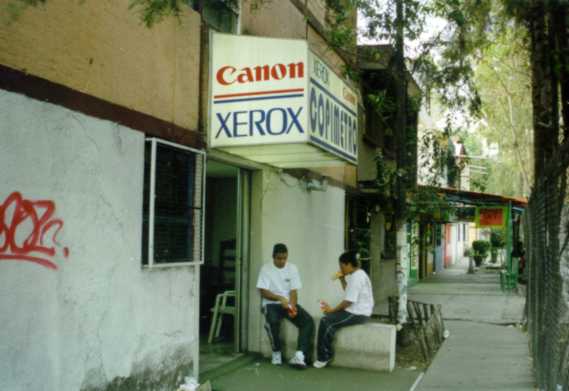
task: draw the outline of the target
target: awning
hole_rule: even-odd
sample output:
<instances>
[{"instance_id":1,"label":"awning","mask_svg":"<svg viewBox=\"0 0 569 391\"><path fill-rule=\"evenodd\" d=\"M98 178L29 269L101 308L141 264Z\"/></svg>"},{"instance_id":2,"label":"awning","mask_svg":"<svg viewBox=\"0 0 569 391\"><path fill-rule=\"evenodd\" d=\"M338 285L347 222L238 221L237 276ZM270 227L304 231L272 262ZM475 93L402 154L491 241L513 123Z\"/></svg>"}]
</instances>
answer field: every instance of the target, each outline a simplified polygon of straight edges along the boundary
<instances>
[{"instance_id":1,"label":"awning","mask_svg":"<svg viewBox=\"0 0 569 391\"><path fill-rule=\"evenodd\" d=\"M447 200L454 202L458 202L471 205L506 205L510 204L515 207L526 208L528 205L528 199L521 197L509 197L495 194L460 190L449 188L425 186L418 186L420 187L432 189L439 193L444 194Z\"/></svg>"}]
</instances>

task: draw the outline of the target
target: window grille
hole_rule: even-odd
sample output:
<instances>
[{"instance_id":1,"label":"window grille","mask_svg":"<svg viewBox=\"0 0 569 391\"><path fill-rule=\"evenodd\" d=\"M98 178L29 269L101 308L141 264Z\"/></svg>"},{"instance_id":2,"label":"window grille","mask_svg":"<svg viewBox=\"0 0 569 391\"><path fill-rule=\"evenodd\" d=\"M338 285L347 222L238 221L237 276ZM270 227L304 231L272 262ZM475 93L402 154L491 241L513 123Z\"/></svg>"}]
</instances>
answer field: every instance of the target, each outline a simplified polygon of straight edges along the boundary
<instances>
[{"instance_id":1,"label":"window grille","mask_svg":"<svg viewBox=\"0 0 569 391\"><path fill-rule=\"evenodd\" d=\"M201 263L203 259L204 214L205 166L205 152L153 138L146 140L145 153L143 215L142 262L146 266Z\"/></svg>"}]
</instances>

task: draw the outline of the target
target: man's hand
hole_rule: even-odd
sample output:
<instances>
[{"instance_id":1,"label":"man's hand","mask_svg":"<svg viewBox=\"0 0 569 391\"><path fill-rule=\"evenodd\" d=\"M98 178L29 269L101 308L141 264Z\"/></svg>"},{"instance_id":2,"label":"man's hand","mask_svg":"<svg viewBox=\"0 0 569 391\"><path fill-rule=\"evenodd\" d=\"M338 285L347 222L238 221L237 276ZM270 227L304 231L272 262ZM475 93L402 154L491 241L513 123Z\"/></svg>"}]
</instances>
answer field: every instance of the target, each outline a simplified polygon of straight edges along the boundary
<instances>
[{"instance_id":1,"label":"man's hand","mask_svg":"<svg viewBox=\"0 0 569 391\"><path fill-rule=\"evenodd\" d=\"M297 316L298 312L296 307L297 306L291 303L288 306L287 310L290 317L290 318L294 318Z\"/></svg>"},{"instance_id":2,"label":"man's hand","mask_svg":"<svg viewBox=\"0 0 569 391\"><path fill-rule=\"evenodd\" d=\"M289 301L286 297L275 294L272 292L266 289L259 288L259 291L262 297L268 300L274 301L278 301L281 305L283 309L288 309Z\"/></svg>"},{"instance_id":3,"label":"man's hand","mask_svg":"<svg viewBox=\"0 0 569 391\"><path fill-rule=\"evenodd\" d=\"M332 312L332 308L327 302L323 301L320 302L320 307L323 313L327 314L328 313Z\"/></svg>"},{"instance_id":4,"label":"man's hand","mask_svg":"<svg viewBox=\"0 0 569 391\"><path fill-rule=\"evenodd\" d=\"M352 302L345 300L342 301L342 302L335 307L330 307L326 302L322 302L321 304L321 308L323 312L323 313L327 314L337 312L343 311L351 305L353 304Z\"/></svg>"},{"instance_id":5,"label":"man's hand","mask_svg":"<svg viewBox=\"0 0 569 391\"><path fill-rule=\"evenodd\" d=\"M344 278L344 274L340 271L335 272L331 277L331 281L332 279L333 281L341 278Z\"/></svg>"}]
</instances>

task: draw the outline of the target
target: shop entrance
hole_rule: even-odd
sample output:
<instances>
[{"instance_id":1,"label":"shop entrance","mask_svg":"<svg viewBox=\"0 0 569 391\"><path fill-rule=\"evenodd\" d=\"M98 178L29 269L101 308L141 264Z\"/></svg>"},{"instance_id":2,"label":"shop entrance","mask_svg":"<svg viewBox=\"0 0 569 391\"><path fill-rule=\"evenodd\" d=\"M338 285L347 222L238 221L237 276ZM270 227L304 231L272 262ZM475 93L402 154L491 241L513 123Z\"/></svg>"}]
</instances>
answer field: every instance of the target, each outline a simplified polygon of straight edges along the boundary
<instances>
[{"instance_id":1,"label":"shop entrance","mask_svg":"<svg viewBox=\"0 0 569 391\"><path fill-rule=\"evenodd\" d=\"M200 363L201 373L214 369L236 358L243 352L246 343L242 330L247 330L246 319L240 315L246 313L246 291L248 250L249 182L249 171L214 160L208 160L206 175L206 202L205 225L204 264L202 268L200 284Z\"/></svg>"}]
</instances>

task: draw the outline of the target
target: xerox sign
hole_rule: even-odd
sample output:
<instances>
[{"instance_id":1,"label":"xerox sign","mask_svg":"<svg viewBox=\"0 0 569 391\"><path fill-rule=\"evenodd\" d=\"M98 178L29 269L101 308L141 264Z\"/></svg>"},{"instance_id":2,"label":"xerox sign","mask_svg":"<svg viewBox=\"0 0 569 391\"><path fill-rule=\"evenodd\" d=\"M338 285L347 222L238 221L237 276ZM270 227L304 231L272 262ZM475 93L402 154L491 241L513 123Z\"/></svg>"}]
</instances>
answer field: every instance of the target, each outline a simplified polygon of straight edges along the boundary
<instances>
[{"instance_id":1,"label":"xerox sign","mask_svg":"<svg viewBox=\"0 0 569 391\"><path fill-rule=\"evenodd\" d=\"M209 142L212 147L222 147L282 143L293 143L306 142L306 130L307 116L306 99L307 77L307 43L299 40L281 40L244 36L213 34L212 39L210 120L209 129Z\"/></svg>"},{"instance_id":2,"label":"xerox sign","mask_svg":"<svg viewBox=\"0 0 569 391\"><path fill-rule=\"evenodd\" d=\"M289 40L230 35L213 33L211 40L210 79L209 146L213 148L223 148L242 155L246 155L245 149L236 147L268 145L295 144L306 146L312 156L307 156L311 162L329 163L340 160L357 164L357 94L319 58L309 50L307 42L300 40ZM265 156L278 152L264 149Z\"/></svg>"}]
</instances>

